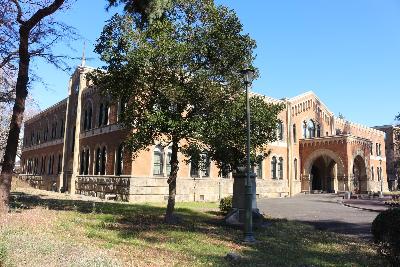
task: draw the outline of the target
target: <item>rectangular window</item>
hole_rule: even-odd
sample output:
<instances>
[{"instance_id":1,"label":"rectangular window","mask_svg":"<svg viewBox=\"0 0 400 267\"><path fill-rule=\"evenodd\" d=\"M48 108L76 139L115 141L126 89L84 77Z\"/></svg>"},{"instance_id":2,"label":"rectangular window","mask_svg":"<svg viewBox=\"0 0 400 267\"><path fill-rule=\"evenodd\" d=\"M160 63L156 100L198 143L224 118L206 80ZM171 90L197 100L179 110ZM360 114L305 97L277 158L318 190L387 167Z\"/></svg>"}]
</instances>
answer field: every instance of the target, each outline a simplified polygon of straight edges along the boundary
<instances>
[{"instance_id":1,"label":"rectangular window","mask_svg":"<svg viewBox=\"0 0 400 267\"><path fill-rule=\"evenodd\" d=\"M171 172L171 159L172 153L168 153L167 155L166 164L166 175L169 176Z\"/></svg>"},{"instance_id":2,"label":"rectangular window","mask_svg":"<svg viewBox=\"0 0 400 267\"><path fill-rule=\"evenodd\" d=\"M153 175L162 175L163 164L162 163L162 154L159 152L154 152L154 158L153 171Z\"/></svg>"}]
</instances>

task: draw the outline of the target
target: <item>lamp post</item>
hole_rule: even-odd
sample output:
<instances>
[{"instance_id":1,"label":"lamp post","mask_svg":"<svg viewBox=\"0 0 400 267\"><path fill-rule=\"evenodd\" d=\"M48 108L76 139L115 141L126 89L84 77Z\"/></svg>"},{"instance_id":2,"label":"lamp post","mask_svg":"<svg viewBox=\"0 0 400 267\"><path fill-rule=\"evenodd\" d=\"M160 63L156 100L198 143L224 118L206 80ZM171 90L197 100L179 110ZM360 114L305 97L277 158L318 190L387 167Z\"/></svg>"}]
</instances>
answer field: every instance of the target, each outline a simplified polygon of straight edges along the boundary
<instances>
[{"instance_id":1,"label":"lamp post","mask_svg":"<svg viewBox=\"0 0 400 267\"><path fill-rule=\"evenodd\" d=\"M245 191L245 213L244 236L244 242L249 243L254 243L255 241L253 230L253 223L252 219L253 207L253 197L252 182L250 176L251 165L250 160L250 109L249 92L249 88L252 82L255 72L251 68L246 68L241 72L244 78L244 82L246 89L246 113L247 117L246 121L247 133L246 156L247 160L246 172Z\"/></svg>"}]
</instances>

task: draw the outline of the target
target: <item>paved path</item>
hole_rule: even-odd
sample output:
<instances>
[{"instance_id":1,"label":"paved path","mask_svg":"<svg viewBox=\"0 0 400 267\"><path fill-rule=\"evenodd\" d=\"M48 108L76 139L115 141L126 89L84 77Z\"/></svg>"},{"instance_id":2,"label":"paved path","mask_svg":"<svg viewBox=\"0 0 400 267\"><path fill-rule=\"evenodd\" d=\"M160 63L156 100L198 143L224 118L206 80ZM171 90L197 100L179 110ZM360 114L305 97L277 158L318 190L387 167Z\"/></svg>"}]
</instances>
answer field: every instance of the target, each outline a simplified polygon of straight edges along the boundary
<instances>
[{"instance_id":1,"label":"paved path","mask_svg":"<svg viewBox=\"0 0 400 267\"><path fill-rule=\"evenodd\" d=\"M379 212L366 211L345 206L341 204L341 199L335 195L327 194L317 194L315 195L300 195L292 198L274 199L264 199L258 200L258 207L262 213L269 215L276 218L284 218L309 223L313 225L318 229L325 230L329 230L335 232L354 235L364 238L371 238L370 230L371 224Z\"/></svg>"}]
</instances>

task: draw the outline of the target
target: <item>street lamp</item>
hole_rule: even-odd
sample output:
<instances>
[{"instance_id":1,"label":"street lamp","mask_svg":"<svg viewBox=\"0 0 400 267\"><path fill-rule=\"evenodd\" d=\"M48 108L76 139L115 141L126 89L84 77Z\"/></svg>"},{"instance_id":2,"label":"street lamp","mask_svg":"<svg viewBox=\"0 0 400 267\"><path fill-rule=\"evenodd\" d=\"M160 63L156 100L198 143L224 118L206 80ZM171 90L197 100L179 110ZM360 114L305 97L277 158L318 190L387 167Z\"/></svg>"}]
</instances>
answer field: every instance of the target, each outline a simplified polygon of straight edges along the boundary
<instances>
[{"instance_id":1,"label":"street lamp","mask_svg":"<svg viewBox=\"0 0 400 267\"><path fill-rule=\"evenodd\" d=\"M246 154L247 162L246 170L245 193L246 196L245 201L245 213L244 236L244 242L249 243L254 243L255 241L253 230L253 224L252 217L253 209L252 205L253 200L252 183L250 176L251 165L250 160L250 111L249 92L249 88L253 80L255 73L254 69L247 68L240 72L243 76L246 89L246 110L247 120L246 118L247 136Z\"/></svg>"}]
</instances>

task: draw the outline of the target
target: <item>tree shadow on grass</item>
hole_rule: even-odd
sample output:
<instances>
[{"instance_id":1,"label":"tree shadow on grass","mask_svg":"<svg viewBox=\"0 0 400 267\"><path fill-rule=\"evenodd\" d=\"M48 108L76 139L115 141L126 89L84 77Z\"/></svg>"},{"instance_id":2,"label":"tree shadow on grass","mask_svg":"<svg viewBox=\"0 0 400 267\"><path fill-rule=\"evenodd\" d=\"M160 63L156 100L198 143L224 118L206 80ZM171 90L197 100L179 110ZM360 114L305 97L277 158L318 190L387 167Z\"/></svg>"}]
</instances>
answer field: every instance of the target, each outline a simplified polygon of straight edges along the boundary
<instances>
[{"instance_id":1,"label":"tree shadow on grass","mask_svg":"<svg viewBox=\"0 0 400 267\"><path fill-rule=\"evenodd\" d=\"M84 218L75 222L74 226L83 227L88 238L93 238L94 242L100 240L109 244L123 246L127 244L139 246L144 249L155 249L169 253L173 255L180 254L195 258L199 265L207 265L211 263L215 266L356 266L387 266L365 246L359 248L354 238L317 230L338 222L326 222L318 227L311 222L312 226L302 223L278 219L269 219L270 224L268 228L256 230L255 235L258 241L255 245L242 245L242 230L226 227L223 222L223 217L218 214L198 211L188 208L177 208L176 212L181 218L181 222L176 225L163 224L164 207L146 204L133 204L113 202L55 199L21 193L13 193L12 207L17 208L29 208L42 207L52 210L73 211L79 213L72 215ZM241 260L231 263L225 260L224 256L231 251L239 253L243 256ZM347 249L342 249L349 244L354 244Z\"/></svg>"}]
</instances>

